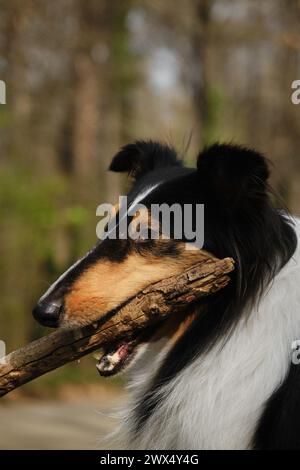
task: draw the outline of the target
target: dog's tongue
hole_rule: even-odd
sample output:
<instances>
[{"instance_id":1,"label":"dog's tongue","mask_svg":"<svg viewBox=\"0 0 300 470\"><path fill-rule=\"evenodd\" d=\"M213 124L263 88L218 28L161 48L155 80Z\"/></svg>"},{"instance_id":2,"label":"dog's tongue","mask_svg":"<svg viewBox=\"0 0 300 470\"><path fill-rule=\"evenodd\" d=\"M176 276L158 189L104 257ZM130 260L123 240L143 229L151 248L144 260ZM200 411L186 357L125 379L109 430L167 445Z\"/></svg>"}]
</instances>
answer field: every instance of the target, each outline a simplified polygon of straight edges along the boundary
<instances>
[{"instance_id":1,"label":"dog's tongue","mask_svg":"<svg viewBox=\"0 0 300 470\"><path fill-rule=\"evenodd\" d=\"M101 376L107 376L112 375L118 372L122 367L132 352L134 348L134 340L129 342L124 342L120 343L113 348L104 353L105 354L101 357L96 366Z\"/></svg>"}]
</instances>

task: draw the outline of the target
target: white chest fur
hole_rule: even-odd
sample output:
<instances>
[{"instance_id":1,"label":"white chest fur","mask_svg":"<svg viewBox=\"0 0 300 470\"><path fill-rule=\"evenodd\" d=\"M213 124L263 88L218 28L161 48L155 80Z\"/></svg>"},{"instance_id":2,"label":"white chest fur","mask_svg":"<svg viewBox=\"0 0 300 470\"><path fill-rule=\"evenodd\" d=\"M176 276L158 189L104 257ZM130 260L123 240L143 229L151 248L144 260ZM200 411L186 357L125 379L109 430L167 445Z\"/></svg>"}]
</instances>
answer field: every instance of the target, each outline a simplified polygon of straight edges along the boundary
<instances>
[{"instance_id":1,"label":"white chest fur","mask_svg":"<svg viewBox=\"0 0 300 470\"><path fill-rule=\"evenodd\" d=\"M290 364L293 340L300 338L300 246L295 255L276 277L256 309L252 311L248 319L240 322L225 344L218 344L208 353L196 359L176 376L161 392L164 397L135 440L129 444L129 448L154 449L247 449L250 445L256 425L267 400L285 377ZM132 371L131 388L133 395L132 409L127 410L128 421L122 430L123 438L125 429L130 425L130 417L137 399L147 388L153 374L166 353L161 343L149 345L140 356ZM297 220L296 232L300 240L300 224Z\"/></svg>"}]
</instances>

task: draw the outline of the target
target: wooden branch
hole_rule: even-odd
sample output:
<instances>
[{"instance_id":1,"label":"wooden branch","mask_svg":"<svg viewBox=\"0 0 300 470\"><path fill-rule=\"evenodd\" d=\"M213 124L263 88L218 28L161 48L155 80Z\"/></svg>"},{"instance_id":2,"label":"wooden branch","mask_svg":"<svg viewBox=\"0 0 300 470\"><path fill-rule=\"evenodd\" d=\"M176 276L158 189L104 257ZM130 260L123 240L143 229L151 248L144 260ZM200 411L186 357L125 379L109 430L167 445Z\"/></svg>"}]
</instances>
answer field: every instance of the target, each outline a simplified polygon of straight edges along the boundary
<instances>
[{"instance_id":1,"label":"wooden branch","mask_svg":"<svg viewBox=\"0 0 300 470\"><path fill-rule=\"evenodd\" d=\"M97 322L87 326L71 329L61 328L9 354L0 361L0 397L4 395L18 387L46 373L96 350L124 338L129 339L148 326L188 308L204 296L214 293L228 284L229 278L226 274L234 270L234 262L230 257L222 260L205 257L201 262L193 266L179 275L168 278L151 285L143 290L119 308L107 314Z\"/></svg>"}]
</instances>

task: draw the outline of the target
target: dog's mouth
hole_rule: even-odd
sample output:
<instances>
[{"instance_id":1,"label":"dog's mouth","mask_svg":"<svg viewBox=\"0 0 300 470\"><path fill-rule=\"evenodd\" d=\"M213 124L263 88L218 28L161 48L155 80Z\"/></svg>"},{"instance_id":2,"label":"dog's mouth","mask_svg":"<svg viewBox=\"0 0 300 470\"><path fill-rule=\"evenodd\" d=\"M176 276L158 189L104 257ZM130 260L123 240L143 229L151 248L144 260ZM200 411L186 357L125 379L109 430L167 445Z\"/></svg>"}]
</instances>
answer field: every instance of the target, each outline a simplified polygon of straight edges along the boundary
<instances>
[{"instance_id":1,"label":"dog's mouth","mask_svg":"<svg viewBox=\"0 0 300 470\"><path fill-rule=\"evenodd\" d=\"M124 371L131 363L135 357L141 345L148 343L161 326L164 324L164 320L158 324L146 327L143 331L136 332L135 336L129 339L123 339L107 346L102 349L101 354L96 354L97 363L96 366L98 371L101 376L108 377Z\"/></svg>"},{"instance_id":2,"label":"dog's mouth","mask_svg":"<svg viewBox=\"0 0 300 470\"><path fill-rule=\"evenodd\" d=\"M124 370L130 364L134 357L137 351L138 346L142 343L137 339L127 341L121 341L112 346L105 349L103 355L99 358L96 366L98 371L100 375L106 377L114 375Z\"/></svg>"}]
</instances>

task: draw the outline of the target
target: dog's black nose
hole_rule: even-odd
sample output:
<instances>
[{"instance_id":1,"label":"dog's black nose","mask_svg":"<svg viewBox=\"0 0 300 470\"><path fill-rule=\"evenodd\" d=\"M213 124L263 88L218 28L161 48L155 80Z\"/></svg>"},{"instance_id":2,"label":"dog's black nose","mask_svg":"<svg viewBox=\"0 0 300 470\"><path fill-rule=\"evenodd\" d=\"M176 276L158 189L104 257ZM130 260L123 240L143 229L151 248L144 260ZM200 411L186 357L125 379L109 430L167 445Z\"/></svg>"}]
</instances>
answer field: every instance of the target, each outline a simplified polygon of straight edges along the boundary
<instances>
[{"instance_id":1,"label":"dog's black nose","mask_svg":"<svg viewBox=\"0 0 300 470\"><path fill-rule=\"evenodd\" d=\"M44 326L53 327L58 327L59 318L62 310L62 305L59 303L47 303L41 302L36 305L33 310L33 316L38 322Z\"/></svg>"}]
</instances>

